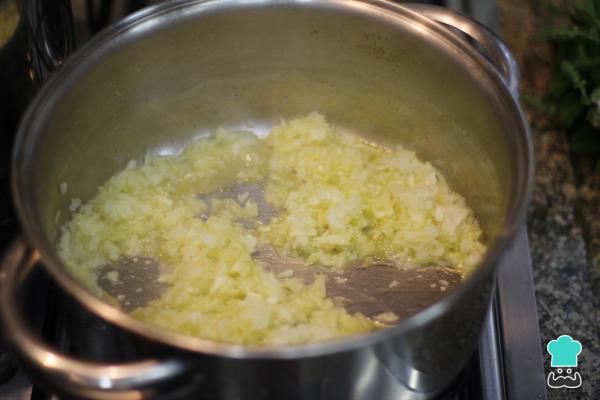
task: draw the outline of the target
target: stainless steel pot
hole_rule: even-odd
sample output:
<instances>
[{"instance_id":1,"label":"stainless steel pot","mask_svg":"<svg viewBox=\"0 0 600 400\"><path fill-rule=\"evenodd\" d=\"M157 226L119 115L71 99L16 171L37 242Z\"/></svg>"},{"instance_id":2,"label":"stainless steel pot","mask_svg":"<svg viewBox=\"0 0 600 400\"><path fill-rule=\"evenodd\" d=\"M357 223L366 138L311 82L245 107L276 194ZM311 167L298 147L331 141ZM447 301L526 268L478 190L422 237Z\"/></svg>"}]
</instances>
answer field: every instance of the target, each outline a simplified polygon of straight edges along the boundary
<instances>
[{"instance_id":1,"label":"stainless steel pot","mask_svg":"<svg viewBox=\"0 0 600 400\"><path fill-rule=\"evenodd\" d=\"M14 198L27 240L15 243L6 256L1 277L1 316L6 337L22 363L46 382L69 396L104 399L176 396L234 399L363 399L430 398L445 388L463 367L476 346L495 280L495 267L522 221L532 182L532 150L527 127L517 101L517 75L515 63L504 44L486 28L462 16L443 9L411 5L401 6L384 0L328 1L284 0L223 0L219 1L175 1L149 8L106 30L73 56L45 86L25 117L19 131L14 156ZM316 109L341 128L364 134L384 144L401 143L440 168L477 214L490 247L483 263L459 288L439 302L390 329L332 342L274 348L258 348L221 344L177 334L140 322L98 299L72 278L53 251L58 228L68 215L68 200L72 197L89 198L108 177L148 149L171 153L195 135L220 126L235 127L252 120L255 127L267 127L282 118L303 115ZM145 360L117 365L102 365L68 357L41 343L23 319L19 290L39 260L61 287L88 310L151 345L139 350ZM59 194L59 183L68 183L68 196Z\"/></svg>"}]
</instances>

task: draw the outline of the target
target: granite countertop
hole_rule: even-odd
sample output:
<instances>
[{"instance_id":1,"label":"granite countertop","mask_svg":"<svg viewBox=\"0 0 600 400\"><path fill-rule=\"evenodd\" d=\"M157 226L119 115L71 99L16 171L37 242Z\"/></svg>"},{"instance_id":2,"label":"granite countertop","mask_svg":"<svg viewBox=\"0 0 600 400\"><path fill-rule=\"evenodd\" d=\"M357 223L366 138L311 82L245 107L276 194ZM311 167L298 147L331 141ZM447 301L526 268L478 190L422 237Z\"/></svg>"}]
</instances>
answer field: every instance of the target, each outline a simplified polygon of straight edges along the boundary
<instances>
[{"instance_id":1,"label":"granite countertop","mask_svg":"<svg viewBox=\"0 0 600 400\"><path fill-rule=\"evenodd\" d=\"M548 342L563 334L568 334L582 343L583 350L579 358L578 370L584 383L580 389L548 389L548 399L600 399L600 174L591 172L582 175L582 166L571 154L566 136L550 121L542 115L528 112L534 142L536 159L536 179L532 201L528 215L528 232L530 240L540 328L546 373L550 371L550 358L545 347ZM523 90L534 95L542 94L549 77L551 53L548 47L536 39L536 31L550 20L546 6L547 2L531 0L499 0L498 4L504 37L514 54L521 69Z\"/></svg>"}]
</instances>

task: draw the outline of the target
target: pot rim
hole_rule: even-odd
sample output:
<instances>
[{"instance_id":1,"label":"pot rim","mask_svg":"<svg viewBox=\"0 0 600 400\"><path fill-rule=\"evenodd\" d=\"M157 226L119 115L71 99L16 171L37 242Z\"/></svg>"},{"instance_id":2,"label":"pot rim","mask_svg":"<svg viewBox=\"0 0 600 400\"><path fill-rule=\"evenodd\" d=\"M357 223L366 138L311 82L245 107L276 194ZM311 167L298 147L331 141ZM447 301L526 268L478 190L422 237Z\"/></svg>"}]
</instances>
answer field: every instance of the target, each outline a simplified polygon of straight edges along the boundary
<instances>
[{"instance_id":1,"label":"pot rim","mask_svg":"<svg viewBox=\"0 0 600 400\"><path fill-rule=\"evenodd\" d=\"M247 346L215 342L170 331L136 319L95 296L68 273L42 229L35 216L31 191L23 178L30 171L31 144L40 131L39 115L52 101L46 101L61 84L64 78L84 67L94 53L108 49L116 38L129 32L150 29L154 18L184 11L199 15L216 8L228 9L240 4L261 6L264 2L260 0L178 0L149 7L129 16L98 34L70 57L42 88L28 109L18 130L13 151L12 166L12 179L13 199L21 225L28 240L39 253L43 265L64 290L91 311L107 321L138 335L182 350L238 359L291 359L322 356L369 346L423 325L440 316L455 305L464 295L494 271L497 261L511 244L516 232L524 221L527 205L531 197L534 165L531 135L518 101L513 97L498 72L488 60L444 26L404 6L385 0L330 0L323 2L312 0L279 0L276 5L315 6L372 13L400 24L409 20L420 25L432 34L435 40L444 42L458 51L458 55L475 63L492 82L499 95L520 128L514 138L519 142L520 153L515 155L518 166L515 199L501 230L489 247L483 262L460 286L437 302L393 326L382 330L329 341L298 345L278 346Z\"/></svg>"}]
</instances>

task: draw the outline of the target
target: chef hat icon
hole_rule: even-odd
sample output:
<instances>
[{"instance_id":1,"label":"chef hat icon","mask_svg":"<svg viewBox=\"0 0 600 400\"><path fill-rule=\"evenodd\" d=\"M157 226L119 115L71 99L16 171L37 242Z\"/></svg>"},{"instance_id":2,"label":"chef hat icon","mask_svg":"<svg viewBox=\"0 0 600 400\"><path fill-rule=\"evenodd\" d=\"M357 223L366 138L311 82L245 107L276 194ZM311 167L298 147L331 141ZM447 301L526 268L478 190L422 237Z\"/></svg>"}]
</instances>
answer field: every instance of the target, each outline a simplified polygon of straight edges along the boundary
<instances>
[{"instance_id":1,"label":"chef hat icon","mask_svg":"<svg viewBox=\"0 0 600 400\"><path fill-rule=\"evenodd\" d=\"M577 358L582 350L582 344L568 335L560 335L557 339L550 341L547 345L547 350L551 357L551 367L577 367L578 362Z\"/></svg>"}]
</instances>

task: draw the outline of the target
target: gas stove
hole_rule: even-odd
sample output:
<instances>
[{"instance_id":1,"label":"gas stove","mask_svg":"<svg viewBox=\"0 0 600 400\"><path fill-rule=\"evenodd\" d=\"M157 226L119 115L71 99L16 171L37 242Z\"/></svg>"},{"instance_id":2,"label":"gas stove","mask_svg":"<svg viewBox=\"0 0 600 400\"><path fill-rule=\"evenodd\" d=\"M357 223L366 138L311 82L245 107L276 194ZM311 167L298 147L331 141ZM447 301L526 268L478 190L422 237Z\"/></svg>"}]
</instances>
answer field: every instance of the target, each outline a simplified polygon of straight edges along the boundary
<instances>
[{"instance_id":1,"label":"gas stove","mask_svg":"<svg viewBox=\"0 0 600 400\"><path fill-rule=\"evenodd\" d=\"M486 319L477 350L469 363L439 399L465 400L470 399L493 400L507 399L544 400L546 395L541 343L538 327L529 246L524 226L511 248L499 266L494 298ZM122 340L117 329L79 308L73 309L73 304L44 271L38 268L27 295L28 314L32 323L47 343L65 353L89 360L115 362L127 360L131 353L127 340ZM17 367L8 355L0 347L0 400L33 399L53 399L58 398L30 381L37 381L35 376L29 377ZM477 17L489 26L498 27L493 0L487 1L451 1L428 1L428 3L445 3ZM0 217L0 252L18 234L14 216L9 207L2 206ZM91 22L87 33L96 31L102 24L106 24L115 13L101 10L110 2L101 2L98 15L92 19L93 12L87 15ZM0 183L2 193L9 193L9 172L6 154L2 155L0 169ZM75 32L82 29L78 17L87 14L77 6L72 6L75 19ZM2 133L4 140L15 131L13 127L3 127ZM145 2L123 2L117 1L113 3L130 3L129 7L120 8L131 11L132 4ZM77 42L85 41L85 34L78 34ZM5 70L0 70L2 74L10 73ZM105 343L111 343L108 349Z\"/></svg>"}]
</instances>

